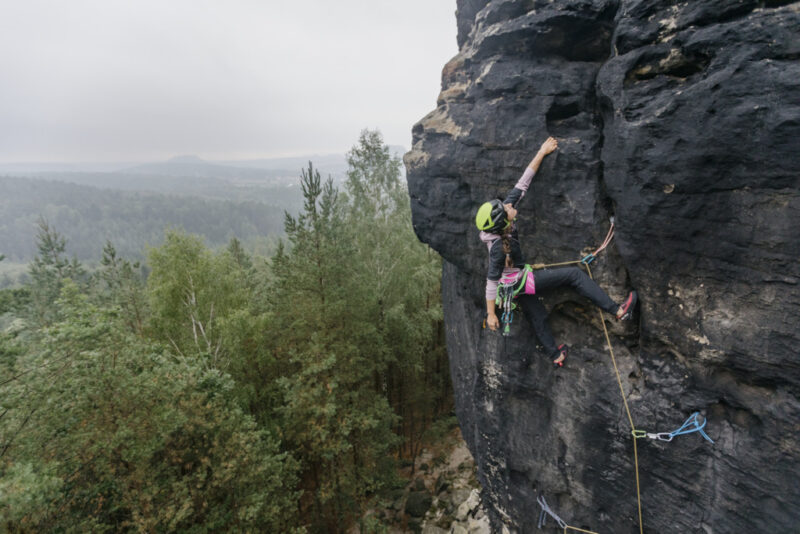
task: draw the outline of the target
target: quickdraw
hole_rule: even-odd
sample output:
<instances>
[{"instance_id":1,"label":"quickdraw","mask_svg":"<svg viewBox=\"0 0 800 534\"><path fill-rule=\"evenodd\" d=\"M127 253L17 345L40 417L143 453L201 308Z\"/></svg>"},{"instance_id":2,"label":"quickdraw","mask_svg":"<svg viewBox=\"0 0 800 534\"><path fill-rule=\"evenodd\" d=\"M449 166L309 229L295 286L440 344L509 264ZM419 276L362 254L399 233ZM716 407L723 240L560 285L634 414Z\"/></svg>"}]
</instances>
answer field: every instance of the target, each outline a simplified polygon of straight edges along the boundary
<instances>
[{"instance_id":1,"label":"quickdraw","mask_svg":"<svg viewBox=\"0 0 800 534\"><path fill-rule=\"evenodd\" d=\"M699 422L700 412L695 412L685 421L681 427L671 432L652 433L638 429L631 432L635 439L646 438L668 442L672 441L674 437L695 432L699 432L705 439L713 444L714 442L703 430L707 422L707 418L703 420L702 424Z\"/></svg>"}]
</instances>

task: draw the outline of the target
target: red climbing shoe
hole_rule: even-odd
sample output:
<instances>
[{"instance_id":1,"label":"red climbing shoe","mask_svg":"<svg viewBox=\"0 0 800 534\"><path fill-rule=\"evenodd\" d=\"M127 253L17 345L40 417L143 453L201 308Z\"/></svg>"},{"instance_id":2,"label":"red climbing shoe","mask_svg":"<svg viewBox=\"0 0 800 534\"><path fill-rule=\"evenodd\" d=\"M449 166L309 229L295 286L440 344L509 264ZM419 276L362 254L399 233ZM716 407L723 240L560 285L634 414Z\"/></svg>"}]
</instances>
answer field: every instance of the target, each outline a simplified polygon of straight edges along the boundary
<instances>
[{"instance_id":1,"label":"red climbing shoe","mask_svg":"<svg viewBox=\"0 0 800 534\"><path fill-rule=\"evenodd\" d=\"M562 344L558 346L554 355L557 355L557 358L553 362L555 366L562 368L568 354L568 348L566 344Z\"/></svg>"},{"instance_id":2,"label":"red climbing shoe","mask_svg":"<svg viewBox=\"0 0 800 534\"><path fill-rule=\"evenodd\" d=\"M630 320L633 316L633 311L638 300L638 296L636 290L630 292L626 300L621 306L622 313L617 315L616 317L618 320L625 321Z\"/></svg>"}]
</instances>

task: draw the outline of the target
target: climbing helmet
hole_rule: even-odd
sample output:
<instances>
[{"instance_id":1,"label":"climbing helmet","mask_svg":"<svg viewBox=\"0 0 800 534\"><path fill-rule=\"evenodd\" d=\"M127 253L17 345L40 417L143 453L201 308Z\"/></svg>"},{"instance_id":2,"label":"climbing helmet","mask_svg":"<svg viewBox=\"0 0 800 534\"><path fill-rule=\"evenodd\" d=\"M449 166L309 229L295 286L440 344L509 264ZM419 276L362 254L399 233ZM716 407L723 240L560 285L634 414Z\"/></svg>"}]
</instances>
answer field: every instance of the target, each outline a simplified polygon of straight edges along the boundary
<instances>
[{"instance_id":1,"label":"climbing helmet","mask_svg":"<svg viewBox=\"0 0 800 534\"><path fill-rule=\"evenodd\" d=\"M507 218L506 212L501 199L495 199L481 205L477 212L475 221L478 229L484 231L495 233L499 233L503 230L510 224Z\"/></svg>"}]
</instances>

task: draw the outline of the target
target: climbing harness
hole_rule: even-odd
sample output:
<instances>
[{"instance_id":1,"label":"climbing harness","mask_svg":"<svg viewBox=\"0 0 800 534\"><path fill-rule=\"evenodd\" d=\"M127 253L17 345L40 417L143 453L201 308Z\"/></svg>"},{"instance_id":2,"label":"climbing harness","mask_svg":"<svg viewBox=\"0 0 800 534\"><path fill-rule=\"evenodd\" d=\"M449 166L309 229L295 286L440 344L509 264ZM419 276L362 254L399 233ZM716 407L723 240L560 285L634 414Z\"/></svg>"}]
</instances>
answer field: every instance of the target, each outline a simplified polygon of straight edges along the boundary
<instances>
[{"instance_id":1,"label":"climbing harness","mask_svg":"<svg viewBox=\"0 0 800 534\"><path fill-rule=\"evenodd\" d=\"M542 509L539 516L538 524L538 528L541 529L545 526L547 515L551 516L562 529L565 534L569 530L567 529L590 534L599 534L595 532L574 527L569 525L558 516L550 507L547 503L543 495L541 495L536 499Z\"/></svg>"},{"instance_id":2,"label":"climbing harness","mask_svg":"<svg viewBox=\"0 0 800 534\"><path fill-rule=\"evenodd\" d=\"M518 294L522 293L527 294L534 294L535 290L533 274L532 273L533 269L531 265L525 265L525 267L520 271L502 279L498 285L497 295L495 304L503 310L500 319L503 326L502 335L507 336L510 331L510 326L513 320L513 312L517 307L514 301Z\"/></svg>"},{"instance_id":3,"label":"climbing harness","mask_svg":"<svg viewBox=\"0 0 800 534\"><path fill-rule=\"evenodd\" d=\"M535 278L532 271L544 268L577 264L582 264L588 266L588 264L595 260L598 254L607 248L614 236L614 220L612 216L609 230L602 244L592 252L580 260L548 264L536 264L530 265L526 264L523 270L501 279L497 289L496 306L502 310L500 321L502 325L502 335L507 336L510 332L510 326L513 321L513 312L518 306L513 302L520 292L535 294ZM483 324L484 329L486 325L485 318Z\"/></svg>"},{"instance_id":4,"label":"climbing harness","mask_svg":"<svg viewBox=\"0 0 800 534\"><path fill-rule=\"evenodd\" d=\"M650 433L643 430L636 430L633 434L634 438L648 438L667 442L671 441L674 437L695 432L699 432L704 438L713 444L714 442L703 430L707 422L705 418L701 425L699 422L700 412L695 412L684 422L682 426L672 432Z\"/></svg>"}]
</instances>

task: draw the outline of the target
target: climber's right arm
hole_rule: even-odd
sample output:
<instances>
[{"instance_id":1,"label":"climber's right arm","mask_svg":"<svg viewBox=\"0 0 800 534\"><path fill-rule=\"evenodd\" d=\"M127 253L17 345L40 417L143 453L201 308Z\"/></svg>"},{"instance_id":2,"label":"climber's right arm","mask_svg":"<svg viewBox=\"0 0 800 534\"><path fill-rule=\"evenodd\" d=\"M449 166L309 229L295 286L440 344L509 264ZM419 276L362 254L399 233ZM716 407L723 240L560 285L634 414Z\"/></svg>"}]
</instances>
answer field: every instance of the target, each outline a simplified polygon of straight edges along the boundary
<instances>
[{"instance_id":1,"label":"climber's right arm","mask_svg":"<svg viewBox=\"0 0 800 534\"><path fill-rule=\"evenodd\" d=\"M489 250L489 265L486 282L485 293L487 317L487 323L493 331L500 325L496 315L495 303L499 281L501 277L505 263L505 255L502 248L502 243L500 239L496 239Z\"/></svg>"},{"instance_id":2,"label":"climber's right arm","mask_svg":"<svg viewBox=\"0 0 800 534\"><path fill-rule=\"evenodd\" d=\"M499 320L496 314L495 309L495 300L488 300L488 298L486 302L487 314L487 324L491 330L497 330L499 327Z\"/></svg>"}]
</instances>

